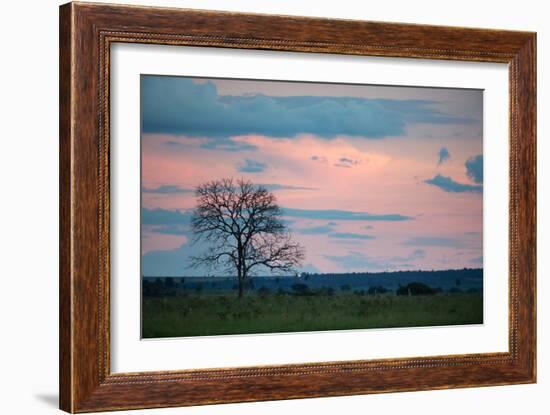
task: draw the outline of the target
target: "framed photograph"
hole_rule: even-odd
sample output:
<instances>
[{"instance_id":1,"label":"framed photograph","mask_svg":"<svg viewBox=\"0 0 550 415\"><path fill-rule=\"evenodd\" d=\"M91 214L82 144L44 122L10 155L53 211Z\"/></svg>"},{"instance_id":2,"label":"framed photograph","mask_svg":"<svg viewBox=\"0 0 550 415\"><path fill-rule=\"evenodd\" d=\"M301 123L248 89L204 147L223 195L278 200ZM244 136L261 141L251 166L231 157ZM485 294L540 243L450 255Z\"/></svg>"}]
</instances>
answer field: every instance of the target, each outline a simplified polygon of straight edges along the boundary
<instances>
[{"instance_id":1,"label":"framed photograph","mask_svg":"<svg viewBox=\"0 0 550 415\"><path fill-rule=\"evenodd\" d=\"M536 382L536 34L525 32L96 4L70 3L60 7L60 407L69 413L528 383Z\"/></svg>"}]
</instances>

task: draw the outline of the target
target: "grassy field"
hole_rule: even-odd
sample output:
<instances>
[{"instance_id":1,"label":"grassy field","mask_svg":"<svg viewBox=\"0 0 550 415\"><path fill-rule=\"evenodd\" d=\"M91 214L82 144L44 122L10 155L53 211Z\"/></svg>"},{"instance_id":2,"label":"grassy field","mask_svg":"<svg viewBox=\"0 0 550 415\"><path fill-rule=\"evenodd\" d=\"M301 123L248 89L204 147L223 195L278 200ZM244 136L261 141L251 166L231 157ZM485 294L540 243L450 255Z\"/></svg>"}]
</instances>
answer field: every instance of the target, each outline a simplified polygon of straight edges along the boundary
<instances>
[{"instance_id":1,"label":"grassy field","mask_svg":"<svg viewBox=\"0 0 550 415\"><path fill-rule=\"evenodd\" d=\"M327 296L323 295L305 296L268 294L264 296L253 294L248 295L239 300L233 292L229 294L211 294L148 298L143 298L142 317L142 337L147 338L286 332L424 326L474 324L483 323L483 302L482 293L466 293L414 296L378 295L374 296L344 295Z\"/></svg>"}]
</instances>

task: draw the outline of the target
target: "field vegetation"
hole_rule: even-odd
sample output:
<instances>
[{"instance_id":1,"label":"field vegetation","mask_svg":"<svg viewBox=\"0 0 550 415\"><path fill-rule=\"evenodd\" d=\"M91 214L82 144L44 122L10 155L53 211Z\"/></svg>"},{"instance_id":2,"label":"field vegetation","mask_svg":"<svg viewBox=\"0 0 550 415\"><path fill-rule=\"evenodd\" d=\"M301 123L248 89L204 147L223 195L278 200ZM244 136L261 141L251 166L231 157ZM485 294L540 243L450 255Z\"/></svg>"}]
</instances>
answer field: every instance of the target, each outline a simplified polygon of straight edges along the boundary
<instances>
[{"instance_id":1,"label":"field vegetation","mask_svg":"<svg viewBox=\"0 0 550 415\"><path fill-rule=\"evenodd\" d=\"M353 290L349 287L342 287L338 290L330 289L313 291L297 286L290 292L261 289L247 294L239 300L232 291L209 291L195 290L170 296L142 297L142 338L240 334L355 329L431 326L448 325L479 324L483 322L483 296L481 291L463 292L457 289L447 293L440 290L428 290L417 285L396 292L384 290Z\"/></svg>"}]
</instances>

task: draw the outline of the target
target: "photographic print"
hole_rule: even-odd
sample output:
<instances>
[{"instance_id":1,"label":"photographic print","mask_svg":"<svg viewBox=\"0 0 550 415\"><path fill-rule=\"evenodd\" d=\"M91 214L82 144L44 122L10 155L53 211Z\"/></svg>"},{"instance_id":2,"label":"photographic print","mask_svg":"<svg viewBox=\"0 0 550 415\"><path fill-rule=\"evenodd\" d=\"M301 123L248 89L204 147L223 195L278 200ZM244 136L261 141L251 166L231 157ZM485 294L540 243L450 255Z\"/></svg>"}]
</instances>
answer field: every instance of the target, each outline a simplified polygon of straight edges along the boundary
<instances>
[{"instance_id":1,"label":"photographic print","mask_svg":"<svg viewBox=\"0 0 550 415\"><path fill-rule=\"evenodd\" d=\"M483 90L300 82L141 75L141 238L142 338L152 338L483 324Z\"/></svg>"}]
</instances>

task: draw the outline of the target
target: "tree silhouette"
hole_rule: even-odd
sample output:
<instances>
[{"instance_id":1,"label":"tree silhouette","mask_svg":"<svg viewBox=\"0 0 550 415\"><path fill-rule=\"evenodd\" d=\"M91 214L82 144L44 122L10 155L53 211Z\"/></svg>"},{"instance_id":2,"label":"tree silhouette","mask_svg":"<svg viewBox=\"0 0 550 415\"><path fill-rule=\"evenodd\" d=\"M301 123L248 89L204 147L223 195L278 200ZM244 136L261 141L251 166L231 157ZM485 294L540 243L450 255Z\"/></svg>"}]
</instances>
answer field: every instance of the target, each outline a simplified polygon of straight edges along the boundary
<instances>
[{"instance_id":1,"label":"tree silhouette","mask_svg":"<svg viewBox=\"0 0 550 415\"><path fill-rule=\"evenodd\" d=\"M276 201L275 196L264 187L245 180L222 179L208 182L197 187L195 191L197 200L197 206L192 214L191 225L194 236L194 241L203 240L209 244L209 250L201 255L192 258L192 265L196 267L203 265L230 273L236 273L238 284L238 296L242 297L246 282L254 269L262 269L277 273L291 273L302 263L305 255L304 249L300 244L293 241L281 218L282 212Z\"/></svg>"}]
</instances>

